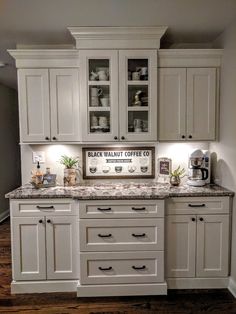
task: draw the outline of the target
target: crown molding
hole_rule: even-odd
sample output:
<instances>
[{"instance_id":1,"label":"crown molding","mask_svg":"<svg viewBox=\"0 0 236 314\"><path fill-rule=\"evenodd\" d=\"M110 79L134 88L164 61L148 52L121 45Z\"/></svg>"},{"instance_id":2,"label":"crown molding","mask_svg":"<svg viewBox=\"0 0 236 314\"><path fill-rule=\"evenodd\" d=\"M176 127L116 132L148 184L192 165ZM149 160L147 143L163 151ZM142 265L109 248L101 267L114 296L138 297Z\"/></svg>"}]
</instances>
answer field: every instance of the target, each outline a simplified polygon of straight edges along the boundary
<instances>
[{"instance_id":1,"label":"crown molding","mask_svg":"<svg viewBox=\"0 0 236 314\"><path fill-rule=\"evenodd\" d=\"M193 66L210 67L220 67L223 54L223 49L159 49L158 52L158 67L189 67Z\"/></svg>"},{"instance_id":2,"label":"crown molding","mask_svg":"<svg viewBox=\"0 0 236 314\"><path fill-rule=\"evenodd\" d=\"M77 49L16 49L14 50L8 50L8 53L15 59L17 68L38 67L79 67L79 56L78 58L79 53Z\"/></svg>"},{"instance_id":3,"label":"crown molding","mask_svg":"<svg viewBox=\"0 0 236 314\"><path fill-rule=\"evenodd\" d=\"M79 49L141 49L159 49L160 45L160 40L168 28L165 26L158 26L156 27L69 27L68 29L76 41L76 48Z\"/></svg>"}]
</instances>

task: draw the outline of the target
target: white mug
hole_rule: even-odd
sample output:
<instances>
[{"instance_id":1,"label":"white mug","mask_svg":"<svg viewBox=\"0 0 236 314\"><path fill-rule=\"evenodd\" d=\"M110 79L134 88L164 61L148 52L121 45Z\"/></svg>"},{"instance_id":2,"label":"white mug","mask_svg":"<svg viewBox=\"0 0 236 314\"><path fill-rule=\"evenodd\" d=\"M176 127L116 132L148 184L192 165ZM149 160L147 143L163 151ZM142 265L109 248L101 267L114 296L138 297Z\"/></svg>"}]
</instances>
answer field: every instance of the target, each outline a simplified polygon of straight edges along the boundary
<instances>
[{"instance_id":1,"label":"white mug","mask_svg":"<svg viewBox=\"0 0 236 314\"><path fill-rule=\"evenodd\" d=\"M91 115L91 126L94 126L92 127L97 126L98 126L98 118L97 117L93 115L92 117Z\"/></svg>"},{"instance_id":2,"label":"white mug","mask_svg":"<svg viewBox=\"0 0 236 314\"><path fill-rule=\"evenodd\" d=\"M101 70L99 71L98 72L98 77L100 81L107 81L108 79L108 75L106 71L102 70Z\"/></svg>"},{"instance_id":3,"label":"white mug","mask_svg":"<svg viewBox=\"0 0 236 314\"><path fill-rule=\"evenodd\" d=\"M98 107L99 105L99 100L98 96L93 96L92 95L91 100L90 106L94 107Z\"/></svg>"},{"instance_id":4,"label":"white mug","mask_svg":"<svg viewBox=\"0 0 236 314\"><path fill-rule=\"evenodd\" d=\"M104 97L100 99L101 105L104 107L108 107L109 105L109 97Z\"/></svg>"},{"instance_id":5,"label":"white mug","mask_svg":"<svg viewBox=\"0 0 236 314\"><path fill-rule=\"evenodd\" d=\"M133 72L132 75L132 80L140 80L140 72Z\"/></svg>"},{"instance_id":6,"label":"white mug","mask_svg":"<svg viewBox=\"0 0 236 314\"><path fill-rule=\"evenodd\" d=\"M98 121L99 125L99 126L103 127L107 127L108 123L107 117L105 116L100 116L99 119L99 123Z\"/></svg>"},{"instance_id":7,"label":"white mug","mask_svg":"<svg viewBox=\"0 0 236 314\"><path fill-rule=\"evenodd\" d=\"M101 88L93 87L91 89L91 97L96 97L102 95L103 92Z\"/></svg>"}]
</instances>

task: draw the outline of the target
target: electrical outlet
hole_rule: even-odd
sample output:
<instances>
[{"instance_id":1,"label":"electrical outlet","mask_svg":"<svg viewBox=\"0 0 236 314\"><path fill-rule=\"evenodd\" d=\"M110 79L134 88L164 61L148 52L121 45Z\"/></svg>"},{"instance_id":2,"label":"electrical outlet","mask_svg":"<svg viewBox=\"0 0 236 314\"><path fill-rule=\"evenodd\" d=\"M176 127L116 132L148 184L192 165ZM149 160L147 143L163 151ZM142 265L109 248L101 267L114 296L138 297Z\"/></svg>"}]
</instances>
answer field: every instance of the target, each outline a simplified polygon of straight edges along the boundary
<instances>
[{"instance_id":1,"label":"electrical outlet","mask_svg":"<svg viewBox=\"0 0 236 314\"><path fill-rule=\"evenodd\" d=\"M41 163L45 163L45 152L41 151L39 152L34 152L32 153L33 163L35 163L36 165L37 162Z\"/></svg>"}]
</instances>

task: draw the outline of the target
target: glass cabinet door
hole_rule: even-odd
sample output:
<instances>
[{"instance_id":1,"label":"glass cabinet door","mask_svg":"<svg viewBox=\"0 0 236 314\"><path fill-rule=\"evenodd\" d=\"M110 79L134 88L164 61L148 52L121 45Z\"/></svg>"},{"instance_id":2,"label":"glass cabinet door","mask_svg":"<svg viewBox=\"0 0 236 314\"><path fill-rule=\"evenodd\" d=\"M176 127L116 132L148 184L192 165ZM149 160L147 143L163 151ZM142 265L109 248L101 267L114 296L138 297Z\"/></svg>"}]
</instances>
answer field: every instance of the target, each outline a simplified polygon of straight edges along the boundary
<instances>
[{"instance_id":1,"label":"glass cabinet door","mask_svg":"<svg viewBox=\"0 0 236 314\"><path fill-rule=\"evenodd\" d=\"M82 121L83 129L83 140L92 141L111 141L118 140L118 59L118 52L106 50L102 51L84 51L86 50L80 52L81 76L81 109L84 111L82 116L87 118Z\"/></svg>"},{"instance_id":2,"label":"glass cabinet door","mask_svg":"<svg viewBox=\"0 0 236 314\"><path fill-rule=\"evenodd\" d=\"M157 61L157 52L154 50L137 50L133 51L129 50L121 50L119 53L119 64L120 68L119 75L120 88L119 92L120 114L120 138L124 141L155 141L157 138Z\"/></svg>"}]
</instances>

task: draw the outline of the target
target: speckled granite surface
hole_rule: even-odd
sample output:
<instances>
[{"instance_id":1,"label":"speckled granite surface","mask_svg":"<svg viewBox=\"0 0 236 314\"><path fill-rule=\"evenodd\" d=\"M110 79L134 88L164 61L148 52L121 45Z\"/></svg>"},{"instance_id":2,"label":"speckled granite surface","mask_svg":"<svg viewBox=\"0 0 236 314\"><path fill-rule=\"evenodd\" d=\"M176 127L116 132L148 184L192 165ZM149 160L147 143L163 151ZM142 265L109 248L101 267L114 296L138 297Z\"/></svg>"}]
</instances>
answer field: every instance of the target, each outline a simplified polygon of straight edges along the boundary
<instances>
[{"instance_id":1,"label":"speckled granite surface","mask_svg":"<svg viewBox=\"0 0 236 314\"><path fill-rule=\"evenodd\" d=\"M84 184L74 187L69 187L59 186L48 188L37 189L33 188L31 184L28 184L18 188L7 194L6 197L12 199L25 199L48 198L69 198L85 200L98 199L163 199L169 197L179 197L183 196L187 197L202 196L233 196L234 193L222 187L215 185L207 185L203 187L191 187L187 185L182 185L178 187L173 187L168 184L155 183L152 182L148 183L128 183L123 184L119 183L115 184Z\"/></svg>"}]
</instances>

